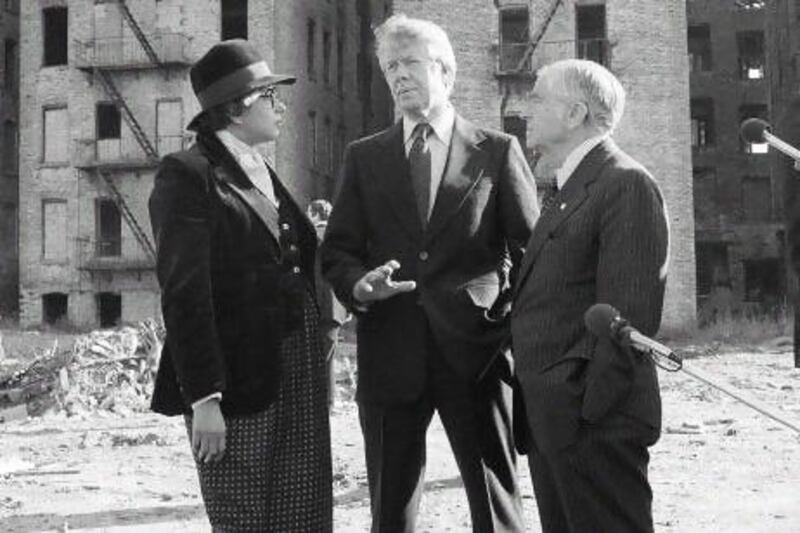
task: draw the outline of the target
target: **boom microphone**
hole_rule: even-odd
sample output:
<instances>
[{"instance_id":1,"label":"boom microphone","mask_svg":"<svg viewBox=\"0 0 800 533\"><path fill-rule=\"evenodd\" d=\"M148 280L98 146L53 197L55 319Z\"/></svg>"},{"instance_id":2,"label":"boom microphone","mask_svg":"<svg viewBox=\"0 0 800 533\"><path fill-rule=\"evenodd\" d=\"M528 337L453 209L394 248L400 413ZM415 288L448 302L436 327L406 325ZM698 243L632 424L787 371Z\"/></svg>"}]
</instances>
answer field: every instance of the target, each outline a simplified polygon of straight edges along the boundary
<instances>
[{"instance_id":1,"label":"boom microphone","mask_svg":"<svg viewBox=\"0 0 800 533\"><path fill-rule=\"evenodd\" d=\"M740 129L740 134L743 140L749 143L766 143L793 159L800 162L800 151L796 148L772 134L769 130L771 126L766 121L756 118L749 118L742 122Z\"/></svg>"},{"instance_id":2,"label":"boom microphone","mask_svg":"<svg viewBox=\"0 0 800 533\"><path fill-rule=\"evenodd\" d=\"M590 307L584 315L584 321L587 329L593 334L599 338L609 339L622 346L629 347L649 355L660 367L674 371L680 370L692 377L722 392L764 415L800 434L800 425L792 421L787 420L767 407L749 398L744 397L740 392L730 387L716 382L698 370L685 368L682 363L682 359L666 346L640 333L628 323L612 305L599 303ZM665 358L676 365L671 369L658 363Z\"/></svg>"}]
</instances>

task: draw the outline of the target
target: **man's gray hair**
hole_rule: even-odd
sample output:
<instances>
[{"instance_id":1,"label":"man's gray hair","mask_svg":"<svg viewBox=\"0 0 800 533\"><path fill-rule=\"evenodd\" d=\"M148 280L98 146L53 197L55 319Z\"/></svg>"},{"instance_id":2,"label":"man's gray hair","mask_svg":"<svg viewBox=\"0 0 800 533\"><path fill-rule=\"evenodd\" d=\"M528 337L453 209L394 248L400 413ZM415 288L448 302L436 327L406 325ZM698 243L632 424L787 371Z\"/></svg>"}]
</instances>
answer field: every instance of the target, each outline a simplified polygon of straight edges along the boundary
<instances>
[{"instance_id":1,"label":"man's gray hair","mask_svg":"<svg viewBox=\"0 0 800 533\"><path fill-rule=\"evenodd\" d=\"M588 118L590 125L607 132L613 131L619 122L624 112L626 93L618 79L607 69L596 62L578 59L566 59L549 64L539 70L538 75L540 79L546 77L550 90L561 96L574 99L584 103L588 110Z\"/></svg>"},{"instance_id":2,"label":"man's gray hair","mask_svg":"<svg viewBox=\"0 0 800 533\"><path fill-rule=\"evenodd\" d=\"M387 46L391 42L396 40L409 39L427 44L431 55L431 59L441 62L446 71L455 79L456 69L456 61L452 46L446 33L439 25L427 20L408 17L404 14L395 14L388 18L374 30L376 41L376 52L381 68L385 67L384 60Z\"/></svg>"}]
</instances>

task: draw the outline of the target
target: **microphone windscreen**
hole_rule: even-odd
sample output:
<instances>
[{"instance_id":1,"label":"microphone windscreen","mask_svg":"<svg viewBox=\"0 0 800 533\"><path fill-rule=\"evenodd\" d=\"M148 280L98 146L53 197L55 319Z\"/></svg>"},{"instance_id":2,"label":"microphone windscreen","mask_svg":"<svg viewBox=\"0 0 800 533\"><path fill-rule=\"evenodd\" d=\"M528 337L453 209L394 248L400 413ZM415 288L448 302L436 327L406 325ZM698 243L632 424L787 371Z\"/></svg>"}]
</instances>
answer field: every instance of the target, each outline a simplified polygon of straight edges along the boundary
<instances>
[{"instance_id":1,"label":"microphone windscreen","mask_svg":"<svg viewBox=\"0 0 800 533\"><path fill-rule=\"evenodd\" d=\"M748 143L765 143L766 141L764 133L769 129L769 124L764 120L757 118L750 118L742 122L740 129L741 138Z\"/></svg>"},{"instance_id":2,"label":"microphone windscreen","mask_svg":"<svg viewBox=\"0 0 800 533\"><path fill-rule=\"evenodd\" d=\"M611 327L613 323L620 315L619 311L609 304L599 303L591 306L585 313L584 318L584 322L587 329L596 336L600 338L607 338L611 337L612 333Z\"/></svg>"}]
</instances>

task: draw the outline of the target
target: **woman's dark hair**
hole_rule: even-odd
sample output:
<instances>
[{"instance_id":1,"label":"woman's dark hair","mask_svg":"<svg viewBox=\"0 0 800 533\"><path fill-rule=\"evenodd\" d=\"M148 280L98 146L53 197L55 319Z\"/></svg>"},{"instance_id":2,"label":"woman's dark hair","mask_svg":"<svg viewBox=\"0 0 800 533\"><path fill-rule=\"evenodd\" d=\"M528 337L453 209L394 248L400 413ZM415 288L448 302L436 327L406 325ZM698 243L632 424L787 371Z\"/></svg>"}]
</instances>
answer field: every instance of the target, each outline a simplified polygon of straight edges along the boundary
<instances>
[{"instance_id":1,"label":"woman's dark hair","mask_svg":"<svg viewBox=\"0 0 800 533\"><path fill-rule=\"evenodd\" d=\"M198 125L197 130L206 133L212 133L228 127L232 122L231 118L242 115L246 108L243 102L245 95L228 102L223 103L206 110L198 120Z\"/></svg>"}]
</instances>

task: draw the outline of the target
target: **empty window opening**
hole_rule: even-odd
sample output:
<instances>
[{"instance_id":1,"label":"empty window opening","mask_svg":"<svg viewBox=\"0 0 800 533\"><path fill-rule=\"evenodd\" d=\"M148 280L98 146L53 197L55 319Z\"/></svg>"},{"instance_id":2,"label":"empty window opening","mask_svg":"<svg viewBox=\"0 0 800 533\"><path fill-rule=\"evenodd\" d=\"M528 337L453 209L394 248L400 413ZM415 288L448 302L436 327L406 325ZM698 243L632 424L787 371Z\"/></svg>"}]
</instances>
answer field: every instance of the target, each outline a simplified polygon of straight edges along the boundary
<instances>
[{"instance_id":1,"label":"empty window opening","mask_svg":"<svg viewBox=\"0 0 800 533\"><path fill-rule=\"evenodd\" d=\"M222 40L237 38L247 39L248 35L247 19L248 9L248 5L247 0L222 0L221 5L221 36Z\"/></svg>"},{"instance_id":2,"label":"empty window opening","mask_svg":"<svg viewBox=\"0 0 800 533\"><path fill-rule=\"evenodd\" d=\"M714 103L712 99L708 98L691 99L691 143L693 147L702 147L714 145Z\"/></svg>"},{"instance_id":3,"label":"empty window opening","mask_svg":"<svg viewBox=\"0 0 800 533\"><path fill-rule=\"evenodd\" d=\"M499 67L501 71L515 70L519 67L525 69L527 65L519 65L524 57L529 43L529 12L527 7L520 7L516 6L500 10L500 46Z\"/></svg>"},{"instance_id":4,"label":"empty window opening","mask_svg":"<svg viewBox=\"0 0 800 533\"><path fill-rule=\"evenodd\" d=\"M608 47L606 28L606 6L602 4L576 6L577 57L593 61L605 66L609 66Z\"/></svg>"},{"instance_id":5,"label":"empty window opening","mask_svg":"<svg viewBox=\"0 0 800 533\"><path fill-rule=\"evenodd\" d=\"M63 293L47 293L42 296L43 319L45 324L52 325L56 324L62 321L66 320L68 311L68 295Z\"/></svg>"},{"instance_id":6,"label":"empty window opening","mask_svg":"<svg viewBox=\"0 0 800 533\"><path fill-rule=\"evenodd\" d=\"M43 62L44 66L66 65L68 58L68 9L65 7L52 7L43 10L44 57Z\"/></svg>"},{"instance_id":7,"label":"empty window opening","mask_svg":"<svg viewBox=\"0 0 800 533\"><path fill-rule=\"evenodd\" d=\"M96 294L96 300L98 315L98 321L101 328L107 328L114 327L120 324L122 313L122 299L120 294L104 292Z\"/></svg>"},{"instance_id":8,"label":"empty window opening","mask_svg":"<svg viewBox=\"0 0 800 533\"><path fill-rule=\"evenodd\" d=\"M739 119L740 123L749 118L758 118L764 120L768 120L768 109L766 104L742 104L739 109ZM740 136L740 150L746 153L753 154L766 154L768 151L768 143L746 143Z\"/></svg>"},{"instance_id":9,"label":"empty window opening","mask_svg":"<svg viewBox=\"0 0 800 533\"><path fill-rule=\"evenodd\" d=\"M747 31L736 33L737 38L739 69L740 78L749 80L756 79L763 79L765 75L765 60L764 33L761 31Z\"/></svg>"},{"instance_id":10,"label":"empty window opening","mask_svg":"<svg viewBox=\"0 0 800 533\"><path fill-rule=\"evenodd\" d=\"M693 72L697 72L708 71L712 69L712 59L710 33L710 28L708 24L701 24L697 25L690 25L688 29L688 48L690 63L690 67Z\"/></svg>"},{"instance_id":11,"label":"empty window opening","mask_svg":"<svg viewBox=\"0 0 800 533\"><path fill-rule=\"evenodd\" d=\"M111 103L98 103L96 110L96 118L97 138L101 140L106 139L119 139L121 135L121 116L119 110L115 104Z\"/></svg>"},{"instance_id":12,"label":"empty window opening","mask_svg":"<svg viewBox=\"0 0 800 533\"><path fill-rule=\"evenodd\" d=\"M117 256L121 255L121 221L120 212L115 202L110 199L103 198L96 201L96 256L103 257Z\"/></svg>"}]
</instances>

